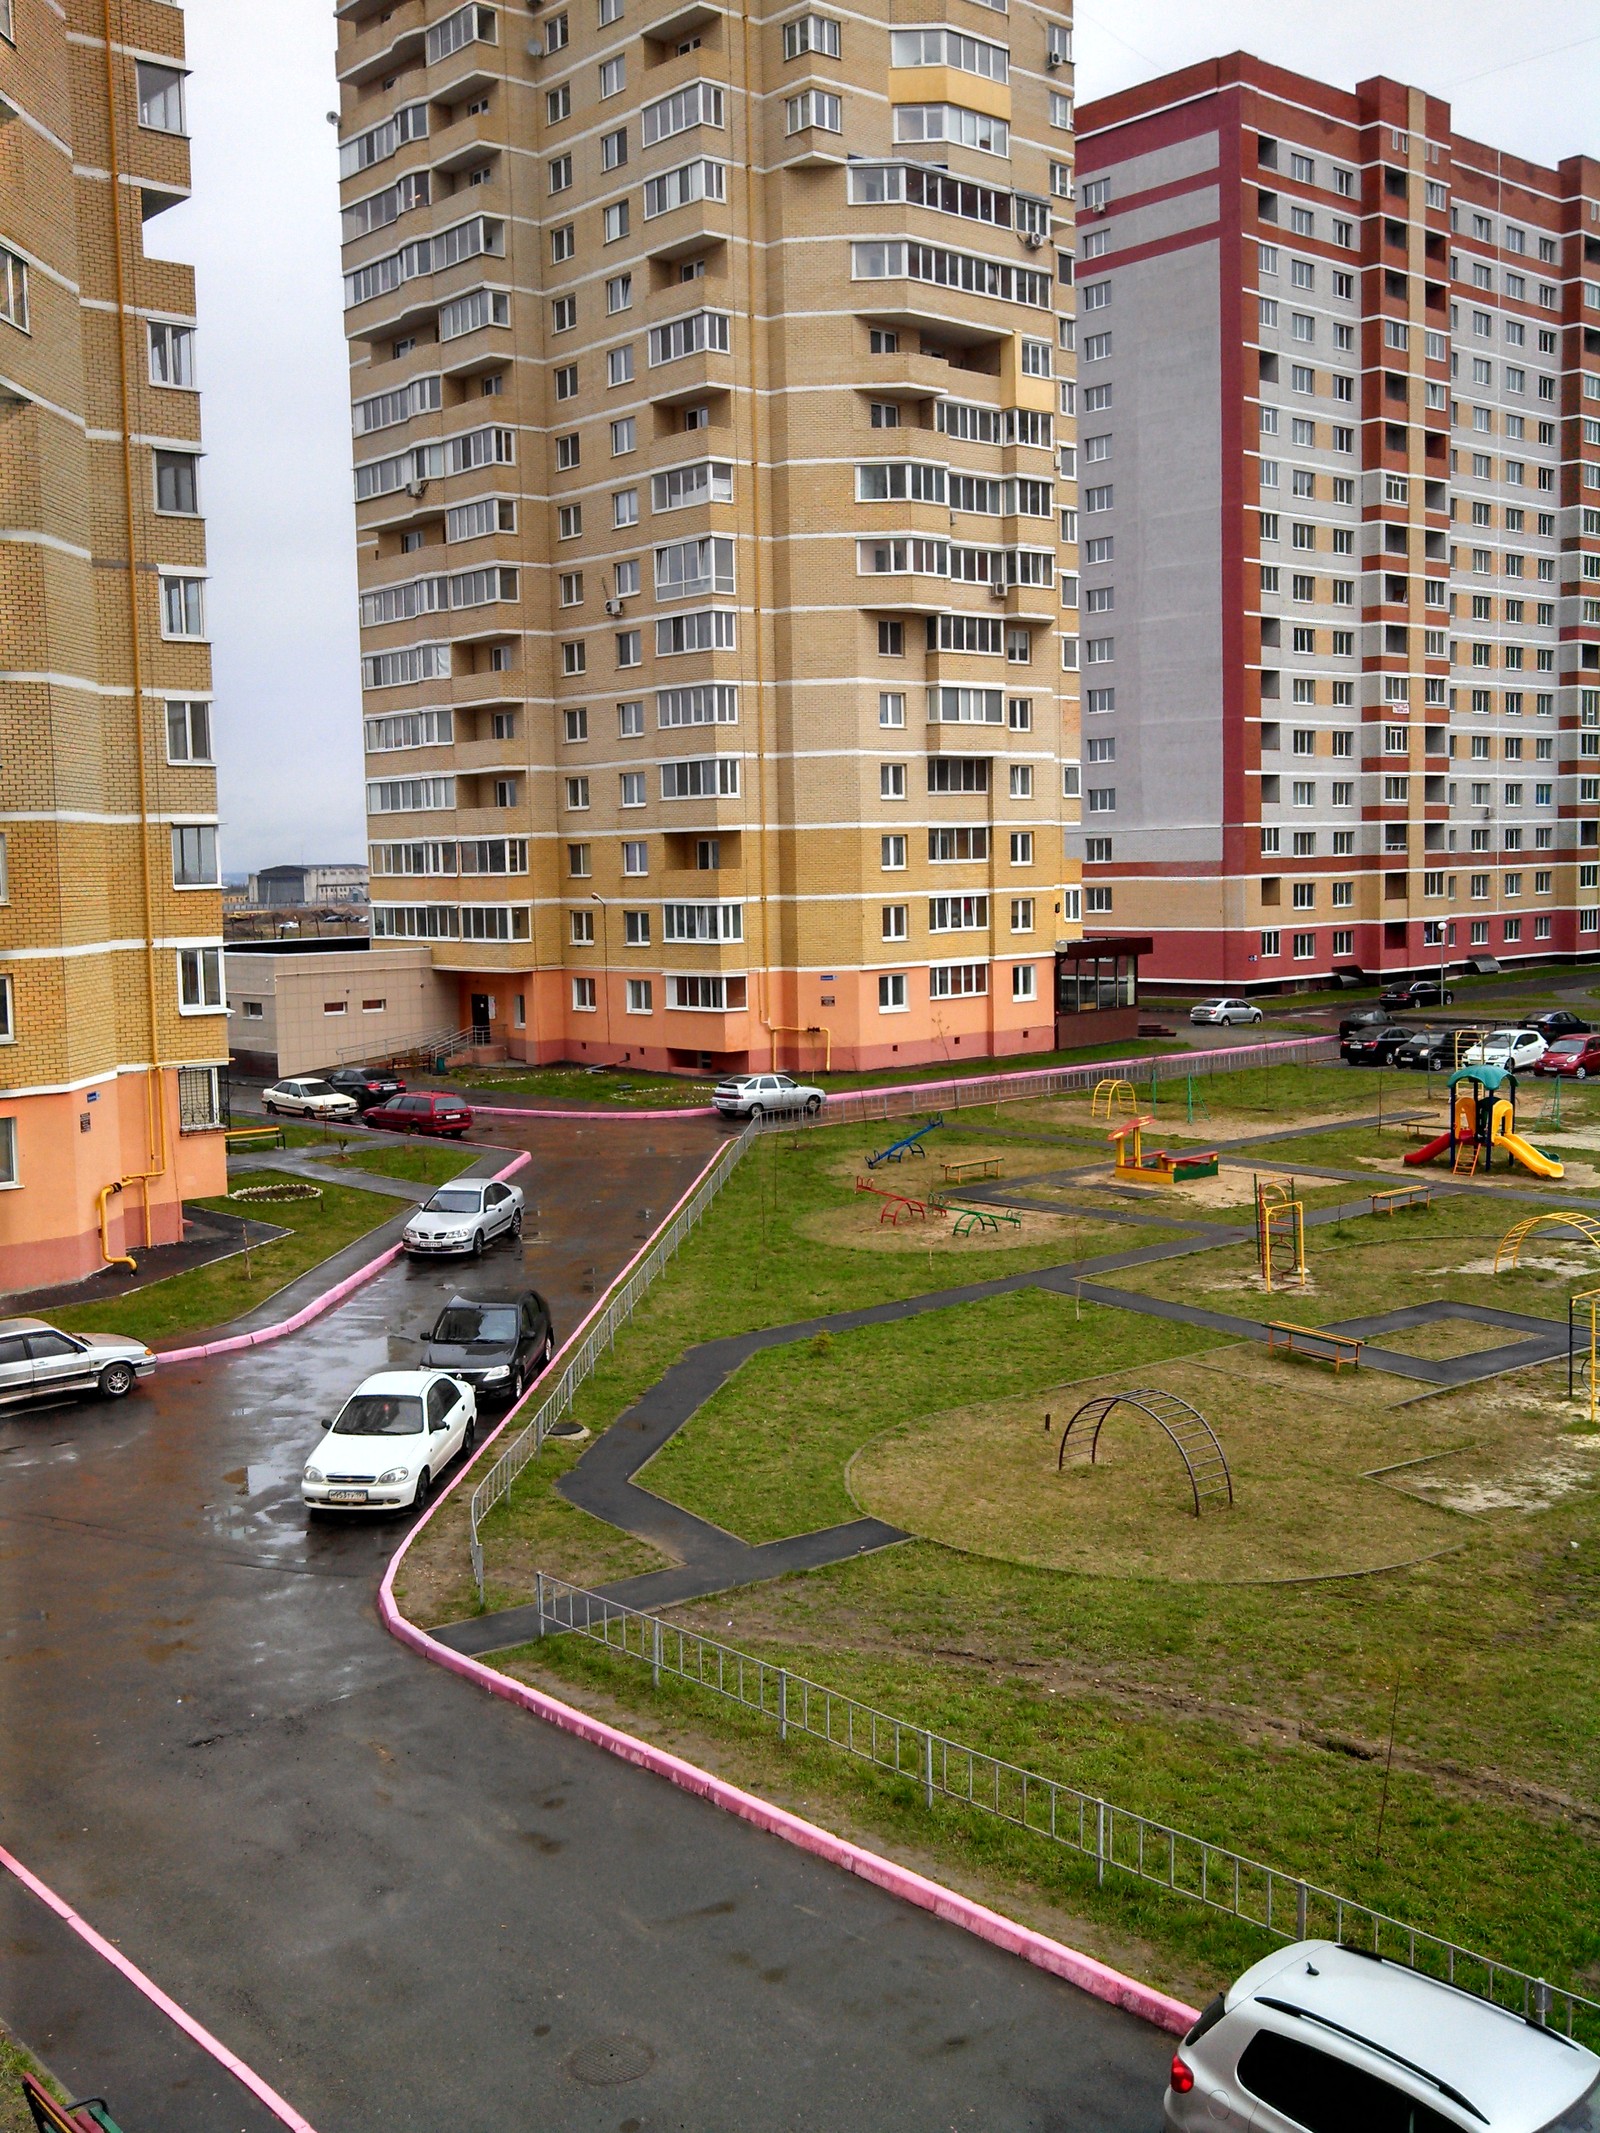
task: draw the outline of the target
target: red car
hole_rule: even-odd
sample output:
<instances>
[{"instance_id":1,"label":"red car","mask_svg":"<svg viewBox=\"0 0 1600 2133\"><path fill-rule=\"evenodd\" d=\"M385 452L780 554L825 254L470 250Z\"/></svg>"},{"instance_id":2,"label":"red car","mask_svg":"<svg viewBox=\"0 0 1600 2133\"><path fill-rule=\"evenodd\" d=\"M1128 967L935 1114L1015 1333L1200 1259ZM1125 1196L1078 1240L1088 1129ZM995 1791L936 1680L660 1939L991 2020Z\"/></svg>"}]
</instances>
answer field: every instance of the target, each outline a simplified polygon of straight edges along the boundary
<instances>
[{"instance_id":1,"label":"red car","mask_svg":"<svg viewBox=\"0 0 1600 2133\"><path fill-rule=\"evenodd\" d=\"M366 1110L362 1115L362 1122L369 1127L458 1138L463 1138L473 1123L473 1112L460 1098L440 1093L408 1093Z\"/></svg>"},{"instance_id":2,"label":"red car","mask_svg":"<svg viewBox=\"0 0 1600 2133\"><path fill-rule=\"evenodd\" d=\"M1542 1076L1570 1076L1579 1080L1600 1074L1600 1033L1557 1037L1533 1071Z\"/></svg>"}]
</instances>

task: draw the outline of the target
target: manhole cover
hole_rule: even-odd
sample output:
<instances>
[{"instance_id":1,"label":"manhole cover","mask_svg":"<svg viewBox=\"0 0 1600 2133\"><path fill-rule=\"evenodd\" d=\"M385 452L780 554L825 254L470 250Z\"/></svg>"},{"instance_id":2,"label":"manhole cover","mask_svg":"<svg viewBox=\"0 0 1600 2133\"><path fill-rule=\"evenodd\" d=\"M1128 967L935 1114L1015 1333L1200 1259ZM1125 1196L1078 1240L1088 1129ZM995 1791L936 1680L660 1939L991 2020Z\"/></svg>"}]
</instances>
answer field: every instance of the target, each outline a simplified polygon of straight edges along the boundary
<instances>
[{"instance_id":1,"label":"manhole cover","mask_svg":"<svg viewBox=\"0 0 1600 2133\"><path fill-rule=\"evenodd\" d=\"M618 2085L640 2078L653 2067L656 2054L644 2041L628 2036L595 2039L576 2050L566 2062L569 2073L584 2084L599 2086Z\"/></svg>"}]
</instances>

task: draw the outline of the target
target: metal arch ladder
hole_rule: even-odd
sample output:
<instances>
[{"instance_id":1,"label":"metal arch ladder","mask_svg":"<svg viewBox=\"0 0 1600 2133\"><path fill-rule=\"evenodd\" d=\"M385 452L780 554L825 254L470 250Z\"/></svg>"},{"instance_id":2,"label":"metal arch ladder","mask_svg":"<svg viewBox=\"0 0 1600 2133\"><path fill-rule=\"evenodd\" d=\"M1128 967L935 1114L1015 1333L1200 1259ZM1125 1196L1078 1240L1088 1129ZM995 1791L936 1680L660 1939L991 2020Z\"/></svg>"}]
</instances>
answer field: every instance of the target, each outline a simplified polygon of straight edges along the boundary
<instances>
[{"instance_id":1,"label":"metal arch ladder","mask_svg":"<svg viewBox=\"0 0 1600 2133\"><path fill-rule=\"evenodd\" d=\"M1098 1396L1083 1404L1068 1421L1062 1433L1058 1459L1058 1472L1064 1468L1069 1441L1076 1424L1092 1430L1087 1463L1096 1463L1101 1428L1113 1409L1122 1403L1137 1409L1162 1428L1182 1456L1194 1499L1194 1515L1200 1518L1204 1502L1231 1508L1234 1499L1230 1469L1218 1438L1202 1414L1179 1396L1157 1389L1141 1388Z\"/></svg>"},{"instance_id":2,"label":"metal arch ladder","mask_svg":"<svg viewBox=\"0 0 1600 2133\"><path fill-rule=\"evenodd\" d=\"M1504 1234L1497 1247L1493 1271L1497 1274L1502 1270L1502 1261L1509 1252L1509 1265L1514 1268L1519 1264L1521 1247L1529 1235L1541 1228L1563 1229L1571 1232L1592 1246L1600 1247L1600 1220L1576 1211L1570 1213L1545 1211L1523 1219Z\"/></svg>"}]
</instances>

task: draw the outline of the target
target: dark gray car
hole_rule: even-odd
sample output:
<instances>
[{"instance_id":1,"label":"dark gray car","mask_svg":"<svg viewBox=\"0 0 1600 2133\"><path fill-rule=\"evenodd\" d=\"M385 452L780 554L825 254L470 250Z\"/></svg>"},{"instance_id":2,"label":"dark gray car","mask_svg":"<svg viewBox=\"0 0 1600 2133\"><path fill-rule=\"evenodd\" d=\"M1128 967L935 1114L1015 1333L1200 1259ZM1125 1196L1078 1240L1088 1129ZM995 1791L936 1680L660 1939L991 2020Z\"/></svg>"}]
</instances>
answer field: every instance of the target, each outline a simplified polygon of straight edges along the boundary
<instances>
[{"instance_id":1,"label":"dark gray car","mask_svg":"<svg viewBox=\"0 0 1600 2133\"><path fill-rule=\"evenodd\" d=\"M0 1320L0 1405L12 1405L94 1391L119 1399L131 1390L137 1378L155 1370L155 1355L143 1342L121 1336L66 1333L34 1318Z\"/></svg>"},{"instance_id":2,"label":"dark gray car","mask_svg":"<svg viewBox=\"0 0 1600 2133\"><path fill-rule=\"evenodd\" d=\"M474 1300L456 1296L445 1306L424 1344L423 1367L442 1369L472 1385L482 1399L515 1402L552 1359L556 1345L548 1306L537 1292L528 1291L511 1298Z\"/></svg>"}]
</instances>

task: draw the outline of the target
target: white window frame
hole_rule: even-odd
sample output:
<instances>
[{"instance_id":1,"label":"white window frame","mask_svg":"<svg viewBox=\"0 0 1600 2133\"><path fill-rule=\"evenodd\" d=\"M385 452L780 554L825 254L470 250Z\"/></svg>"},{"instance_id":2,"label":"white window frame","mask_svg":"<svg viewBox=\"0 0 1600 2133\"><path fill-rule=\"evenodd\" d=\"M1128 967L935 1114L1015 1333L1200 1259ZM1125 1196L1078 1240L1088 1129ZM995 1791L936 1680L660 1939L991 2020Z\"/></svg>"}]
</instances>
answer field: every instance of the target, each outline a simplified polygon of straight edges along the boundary
<instances>
[{"instance_id":1,"label":"white window frame","mask_svg":"<svg viewBox=\"0 0 1600 2133\"><path fill-rule=\"evenodd\" d=\"M177 1002L180 1016L227 1015L228 1007L225 984L224 952L222 945L199 944L177 949L175 956ZM208 972L215 983L208 984ZM196 997L186 997L191 990Z\"/></svg>"}]
</instances>

